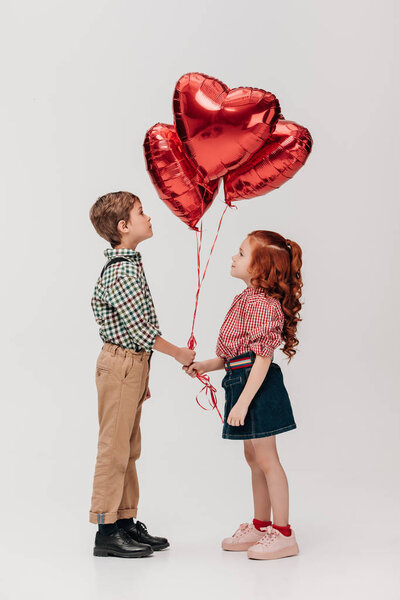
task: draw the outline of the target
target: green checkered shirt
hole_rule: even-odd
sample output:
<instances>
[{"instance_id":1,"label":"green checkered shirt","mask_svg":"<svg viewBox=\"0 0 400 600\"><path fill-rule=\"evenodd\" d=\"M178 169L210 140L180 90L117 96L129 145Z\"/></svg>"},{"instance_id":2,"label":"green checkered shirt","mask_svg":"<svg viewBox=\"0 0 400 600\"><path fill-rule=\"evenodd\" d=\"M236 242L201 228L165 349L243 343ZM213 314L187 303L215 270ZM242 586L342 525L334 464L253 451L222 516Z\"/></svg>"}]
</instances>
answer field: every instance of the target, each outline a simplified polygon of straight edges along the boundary
<instances>
[{"instance_id":1,"label":"green checkered shirt","mask_svg":"<svg viewBox=\"0 0 400 600\"><path fill-rule=\"evenodd\" d=\"M137 351L141 349L151 351L154 345L155 337L162 334L159 325L152 298L145 275L140 252L126 248L121 249L107 249L103 252L108 260L118 256L123 256L129 259L111 265L97 281L91 303L95 318L100 327L100 336L103 342L109 342L125 348L129 348Z\"/></svg>"}]
</instances>

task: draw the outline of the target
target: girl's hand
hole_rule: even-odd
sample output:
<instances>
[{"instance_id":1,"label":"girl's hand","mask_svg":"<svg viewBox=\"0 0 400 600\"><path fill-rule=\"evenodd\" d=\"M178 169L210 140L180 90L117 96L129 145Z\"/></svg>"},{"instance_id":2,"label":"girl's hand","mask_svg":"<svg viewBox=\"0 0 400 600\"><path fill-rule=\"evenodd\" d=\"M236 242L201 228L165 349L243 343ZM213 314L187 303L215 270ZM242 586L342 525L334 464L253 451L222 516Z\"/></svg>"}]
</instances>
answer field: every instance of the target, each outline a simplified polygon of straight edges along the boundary
<instances>
[{"instance_id":1,"label":"girl's hand","mask_svg":"<svg viewBox=\"0 0 400 600\"><path fill-rule=\"evenodd\" d=\"M206 372L206 368L204 362L200 361L196 361L198 362L193 362L191 365L182 367L185 372L194 379L197 375L197 374L201 375Z\"/></svg>"},{"instance_id":2,"label":"girl's hand","mask_svg":"<svg viewBox=\"0 0 400 600\"><path fill-rule=\"evenodd\" d=\"M245 405L237 401L231 410L228 416L227 421L228 425L235 426L244 425L245 418L248 411L248 406Z\"/></svg>"}]
</instances>

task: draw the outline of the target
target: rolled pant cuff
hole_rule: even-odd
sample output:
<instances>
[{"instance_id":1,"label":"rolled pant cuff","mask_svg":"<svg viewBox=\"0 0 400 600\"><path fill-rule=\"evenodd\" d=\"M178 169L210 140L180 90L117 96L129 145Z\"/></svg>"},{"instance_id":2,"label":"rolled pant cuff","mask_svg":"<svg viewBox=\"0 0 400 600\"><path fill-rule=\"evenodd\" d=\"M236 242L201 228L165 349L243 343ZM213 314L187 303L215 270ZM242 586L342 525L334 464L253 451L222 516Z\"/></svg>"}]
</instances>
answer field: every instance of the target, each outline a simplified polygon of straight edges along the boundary
<instances>
[{"instance_id":1,"label":"rolled pant cuff","mask_svg":"<svg viewBox=\"0 0 400 600\"><path fill-rule=\"evenodd\" d=\"M118 517L116 518L121 519L136 518L137 514L137 508L133 508L131 509L122 509L118 510Z\"/></svg>"},{"instance_id":2,"label":"rolled pant cuff","mask_svg":"<svg viewBox=\"0 0 400 600\"><path fill-rule=\"evenodd\" d=\"M116 520L124 518L136 518L137 512L137 507L132 509L124 509L117 512L100 513L96 513L91 511L89 513L89 522L96 524L107 524L114 523Z\"/></svg>"}]
</instances>

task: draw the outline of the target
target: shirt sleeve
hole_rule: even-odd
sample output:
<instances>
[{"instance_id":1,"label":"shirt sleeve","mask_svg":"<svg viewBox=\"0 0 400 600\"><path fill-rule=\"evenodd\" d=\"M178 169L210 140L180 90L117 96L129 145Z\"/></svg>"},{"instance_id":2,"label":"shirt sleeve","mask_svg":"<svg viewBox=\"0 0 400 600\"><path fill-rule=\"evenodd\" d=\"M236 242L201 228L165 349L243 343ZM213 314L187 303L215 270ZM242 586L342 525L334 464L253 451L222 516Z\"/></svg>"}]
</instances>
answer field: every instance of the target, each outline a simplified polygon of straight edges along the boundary
<instances>
[{"instance_id":1,"label":"shirt sleeve","mask_svg":"<svg viewBox=\"0 0 400 600\"><path fill-rule=\"evenodd\" d=\"M161 330L154 323L150 323L148 319L144 316L144 309L148 302L137 279L130 276L125 276L118 279L108 292L108 301L117 311L129 335L133 341L147 351L151 351L154 345L156 336L162 334Z\"/></svg>"},{"instance_id":2,"label":"shirt sleeve","mask_svg":"<svg viewBox=\"0 0 400 600\"><path fill-rule=\"evenodd\" d=\"M245 322L247 331L249 335L249 344L250 348L255 354L272 358L274 353L274 350L280 346L282 342L282 332L284 321L284 316L281 308L274 303L267 301L263 298L257 298L257 300L252 302L248 302L246 306Z\"/></svg>"}]
</instances>

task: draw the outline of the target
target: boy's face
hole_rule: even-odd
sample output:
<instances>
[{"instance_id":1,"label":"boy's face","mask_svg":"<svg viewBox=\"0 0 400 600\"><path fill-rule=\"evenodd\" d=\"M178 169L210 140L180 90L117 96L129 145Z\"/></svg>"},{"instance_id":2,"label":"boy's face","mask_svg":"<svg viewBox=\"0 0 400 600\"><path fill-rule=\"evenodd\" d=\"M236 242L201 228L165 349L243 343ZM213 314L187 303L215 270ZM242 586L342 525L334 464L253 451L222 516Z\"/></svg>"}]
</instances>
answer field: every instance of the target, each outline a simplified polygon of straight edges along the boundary
<instances>
[{"instance_id":1,"label":"boy's face","mask_svg":"<svg viewBox=\"0 0 400 600\"><path fill-rule=\"evenodd\" d=\"M137 244L153 236L151 221L151 218L144 213L141 201L136 201L131 209L128 222L122 221L118 222L118 230L121 236L121 244L115 248L124 247L130 247L128 248L136 247Z\"/></svg>"},{"instance_id":2,"label":"boy's face","mask_svg":"<svg viewBox=\"0 0 400 600\"><path fill-rule=\"evenodd\" d=\"M250 278L249 267L251 260L251 247L250 242L247 237L242 243L237 254L232 257L231 276L242 279L248 286L250 283Z\"/></svg>"}]
</instances>

